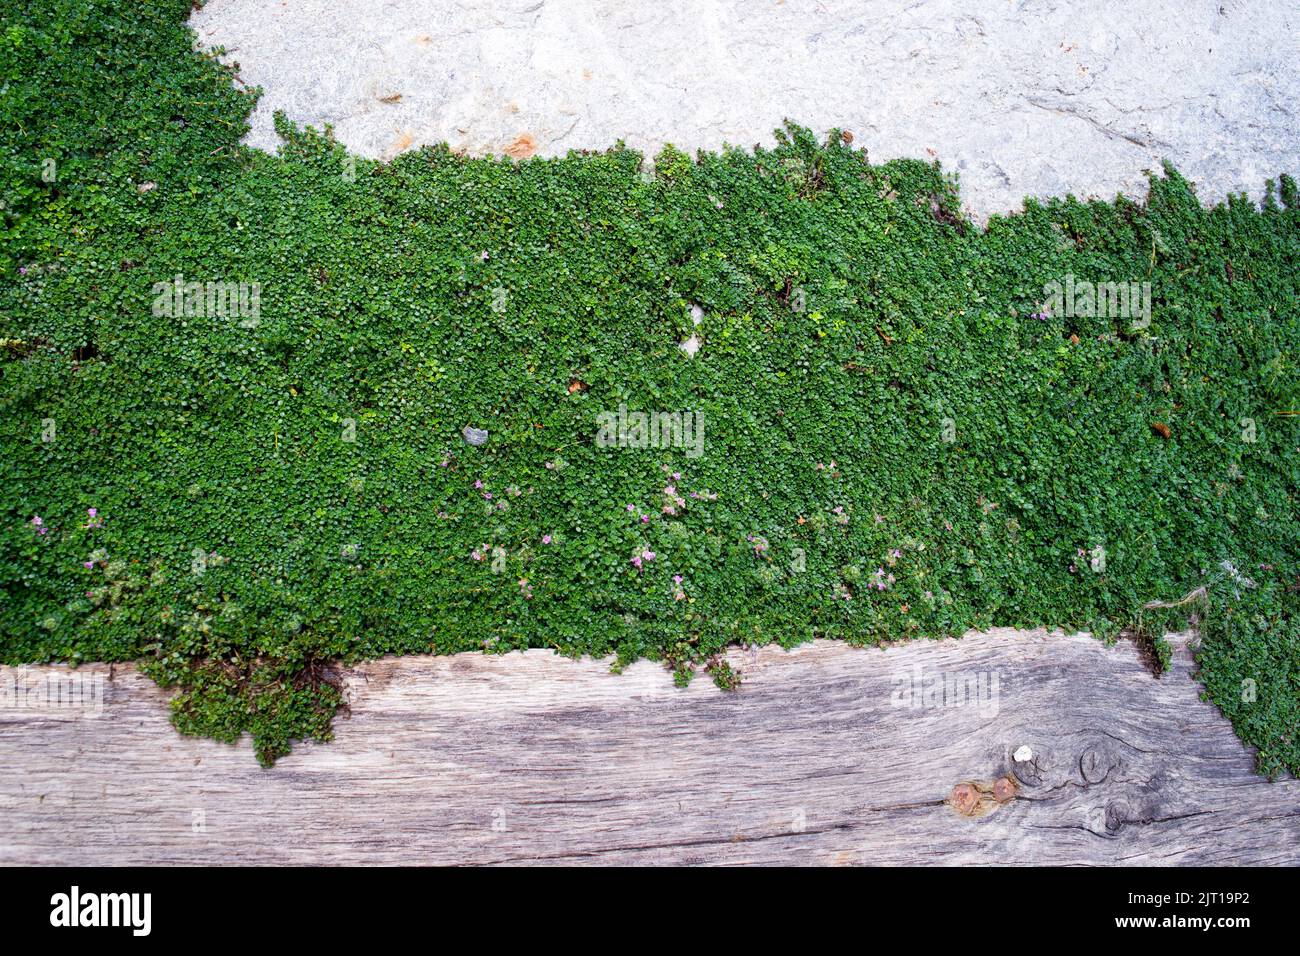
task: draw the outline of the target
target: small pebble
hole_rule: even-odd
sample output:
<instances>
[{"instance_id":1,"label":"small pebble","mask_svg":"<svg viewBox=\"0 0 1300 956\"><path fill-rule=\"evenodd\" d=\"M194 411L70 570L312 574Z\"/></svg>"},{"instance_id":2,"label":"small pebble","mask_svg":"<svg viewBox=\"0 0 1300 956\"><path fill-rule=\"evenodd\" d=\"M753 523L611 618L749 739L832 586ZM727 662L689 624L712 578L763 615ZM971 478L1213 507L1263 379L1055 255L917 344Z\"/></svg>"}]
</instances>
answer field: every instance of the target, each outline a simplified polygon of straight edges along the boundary
<instances>
[{"instance_id":1,"label":"small pebble","mask_svg":"<svg viewBox=\"0 0 1300 956\"><path fill-rule=\"evenodd\" d=\"M1026 745L1022 745L1014 752L1013 757L1016 762L1025 762L1033 759L1033 752L1030 747Z\"/></svg>"},{"instance_id":2,"label":"small pebble","mask_svg":"<svg viewBox=\"0 0 1300 956\"><path fill-rule=\"evenodd\" d=\"M462 431L462 436L467 443L473 446L480 446L486 443L488 439L488 431L467 426Z\"/></svg>"}]
</instances>

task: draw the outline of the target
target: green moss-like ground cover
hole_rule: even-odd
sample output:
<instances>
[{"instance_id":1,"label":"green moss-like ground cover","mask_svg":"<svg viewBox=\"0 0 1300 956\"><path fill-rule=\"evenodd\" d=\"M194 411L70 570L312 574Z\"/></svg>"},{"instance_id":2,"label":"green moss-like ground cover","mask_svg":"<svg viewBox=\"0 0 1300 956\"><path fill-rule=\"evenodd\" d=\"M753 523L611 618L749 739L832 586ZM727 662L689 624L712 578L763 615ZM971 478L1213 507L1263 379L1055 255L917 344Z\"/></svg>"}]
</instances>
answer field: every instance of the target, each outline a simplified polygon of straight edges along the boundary
<instances>
[{"instance_id":1,"label":"green moss-like ground cover","mask_svg":"<svg viewBox=\"0 0 1300 956\"><path fill-rule=\"evenodd\" d=\"M0 247L0 661L143 660L160 681L179 685L178 726L229 740L248 730L269 762L297 736L326 736L337 699L328 664L385 654L535 647L665 661L684 680L727 644L949 635L992 624L1156 633L1200 614L1205 687L1271 773L1300 770L1300 527L1296 506L1300 408L1300 201L1286 176L1260 208L1241 198L1207 211L1174 170L1154 179L1149 204L1047 201L978 229L960 219L955 188L935 164L869 164L863 152L790 126L776 150L690 157L665 149L651 178L631 150L522 162L462 159L441 148L410 153L387 165L350 157L326 136L285 126L280 158L238 145L253 98L212 58L191 52L186 2L1 2L3 243ZM704 449L601 447L597 416L620 408L701 415ZM1150 282L1151 320L1044 311L1046 282ZM176 280L258 283L257 316L158 314L158 286ZM1206 594L1168 612L1141 609L1205 586ZM489 431L481 448L462 440L465 425ZM703 345L692 360L677 345L695 331Z\"/></svg>"}]
</instances>

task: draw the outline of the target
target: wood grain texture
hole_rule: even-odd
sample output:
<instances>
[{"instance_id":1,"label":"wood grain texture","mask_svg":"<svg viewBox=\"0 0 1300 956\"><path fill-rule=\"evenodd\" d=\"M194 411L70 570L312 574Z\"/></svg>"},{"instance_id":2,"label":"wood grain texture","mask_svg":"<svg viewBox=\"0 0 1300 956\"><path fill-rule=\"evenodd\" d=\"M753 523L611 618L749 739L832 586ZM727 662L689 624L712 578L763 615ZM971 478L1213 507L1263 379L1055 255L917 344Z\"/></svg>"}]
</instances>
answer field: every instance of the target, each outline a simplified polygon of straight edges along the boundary
<instances>
[{"instance_id":1,"label":"wood grain texture","mask_svg":"<svg viewBox=\"0 0 1300 956\"><path fill-rule=\"evenodd\" d=\"M247 739L235 746L181 736L169 725L165 693L131 668L116 667L97 717L12 705L0 709L0 857L5 864L248 863L359 863L1214 864L1300 863L1300 781L1270 783L1254 774L1252 755L1213 706L1200 700L1186 635L1174 635L1175 671L1156 681L1128 642L1110 648L1088 637L997 630L956 640L860 650L836 643L732 652L745 680L739 692L721 692L705 679L678 690L662 668L643 661L616 677L604 661L563 659L548 652L375 660L348 671L351 717L338 720L333 744L300 744L271 771L257 767ZM900 691L945 676L966 694L942 704L920 693L914 707L899 703ZM76 673L106 677L110 668L93 664ZM61 669L25 668L28 682ZM1023 745L1034 751L1030 761L1013 759Z\"/></svg>"}]
</instances>

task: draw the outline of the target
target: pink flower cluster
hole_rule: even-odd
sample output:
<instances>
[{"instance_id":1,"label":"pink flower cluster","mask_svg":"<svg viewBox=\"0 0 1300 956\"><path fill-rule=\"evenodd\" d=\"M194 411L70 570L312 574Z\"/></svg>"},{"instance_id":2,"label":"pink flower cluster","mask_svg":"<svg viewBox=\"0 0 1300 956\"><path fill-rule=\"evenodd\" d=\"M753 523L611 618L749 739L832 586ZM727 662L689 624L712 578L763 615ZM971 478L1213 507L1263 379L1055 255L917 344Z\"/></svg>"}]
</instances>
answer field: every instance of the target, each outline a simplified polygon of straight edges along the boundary
<instances>
[{"instance_id":1,"label":"pink flower cluster","mask_svg":"<svg viewBox=\"0 0 1300 956\"><path fill-rule=\"evenodd\" d=\"M482 479L476 479L473 486L476 490L480 491L482 497L487 504L488 510L496 509L502 511L508 510L509 504L504 500L495 499L493 493L487 489ZM510 497L519 497L522 493L516 486L512 485L506 488L506 495Z\"/></svg>"},{"instance_id":2,"label":"pink flower cluster","mask_svg":"<svg viewBox=\"0 0 1300 956\"><path fill-rule=\"evenodd\" d=\"M674 471L666 464L660 467L666 476L665 483L661 490L663 502L659 510L662 515L670 517L679 517L687 508L687 499L679 489L685 477L681 472ZM655 560L657 556L653 550L644 549L630 557L630 564L639 571L645 570L649 564ZM647 524L651 522L651 513L643 513L636 504L628 503L624 507L626 512L636 516L639 524ZM673 598L678 601L686 600L687 596L681 586L682 575L673 575ZM691 491L688 497L698 500L717 500L717 494L706 491L701 492Z\"/></svg>"},{"instance_id":3,"label":"pink flower cluster","mask_svg":"<svg viewBox=\"0 0 1300 956\"><path fill-rule=\"evenodd\" d=\"M670 471L669 466L665 465L661 468L669 477L661 491L663 502L659 510L661 514L671 517L680 516L687 509L687 499L679 489L679 484L684 478L683 473ZM718 496L715 492L705 491L692 491L688 494L690 499L705 501L716 501ZM650 514L642 513L636 505L629 503L624 506L627 512L639 515L639 521L644 524L650 522L651 518Z\"/></svg>"},{"instance_id":4,"label":"pink flower cluster","mask_svg":"<svg viewBox=\"0 0 1300 956\"><path fill-rule=\"evenodd\" d=\"M676 516L678 508L685 508L687 502L678 493L675 485L670 483L663 488L663 494L665 502L661 510L664 515Z\"/></svg>"},{"instance_id":5,"label":"pink flower cluster","mask_svg":"<svg viewBox=\"0 0 1300 956\"><path fill-rule=\"evenodd\" d=\"M96 508L92 507L87 509L87 523L82 527L85 529L97 529L103 527L103 519L100 517ZM38 515L34 515L30 521L31 525L39 535L43 536L49 533L49 527L45 524L43 519Z\"/></svg>"}]
</instances>

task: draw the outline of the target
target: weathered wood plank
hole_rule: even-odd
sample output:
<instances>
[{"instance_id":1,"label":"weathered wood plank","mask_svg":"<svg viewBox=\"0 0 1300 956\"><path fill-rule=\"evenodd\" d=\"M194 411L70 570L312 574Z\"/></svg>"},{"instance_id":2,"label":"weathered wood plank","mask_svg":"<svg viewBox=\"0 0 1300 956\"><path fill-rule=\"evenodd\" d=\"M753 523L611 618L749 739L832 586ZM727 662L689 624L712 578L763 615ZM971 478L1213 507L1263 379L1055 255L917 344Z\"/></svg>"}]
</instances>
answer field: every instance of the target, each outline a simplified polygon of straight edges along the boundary
<instances>
[{"instance_id":1,"label":"weathered wood plank","mask_svg":"<svg viewBox=\"0 0 1300 956\"><path fill-rule=\"evenodd\" d=\"M1153 680L1128 642L1109 649L1088 637L1000 631L865 651L826 641L799 648L732 652L746 679L736 693L723 693L703 679L680 691L661 668L644 662L615 677L601 661L571 661L543 651L507 655L388 659L359 666L347 674L352 710L329 745L299 745L271 771L257 767L247 740L236 746L182 737L168 724L165 694L131 668L116 668L97 718L30 708L0 708L0 862L9 864L200 863L867 863L1280 864L1300 862L1300 781L1263 781L1226 720L1199 697L1184 636L1175 636L1175 671ZM964 705L899 706L898 696L917 676L923 687L930 676L971 676ZM1004 775L1015 782L1000 804L991 790ZM28 682L61 669L27 668ZM1019 763L1012 755L1024 745L1035 755ZM104 676L109 669L95 664L78 673ZM968 798L975 808L969 817L954 807Z\"/></svg>"}]
</instances>

